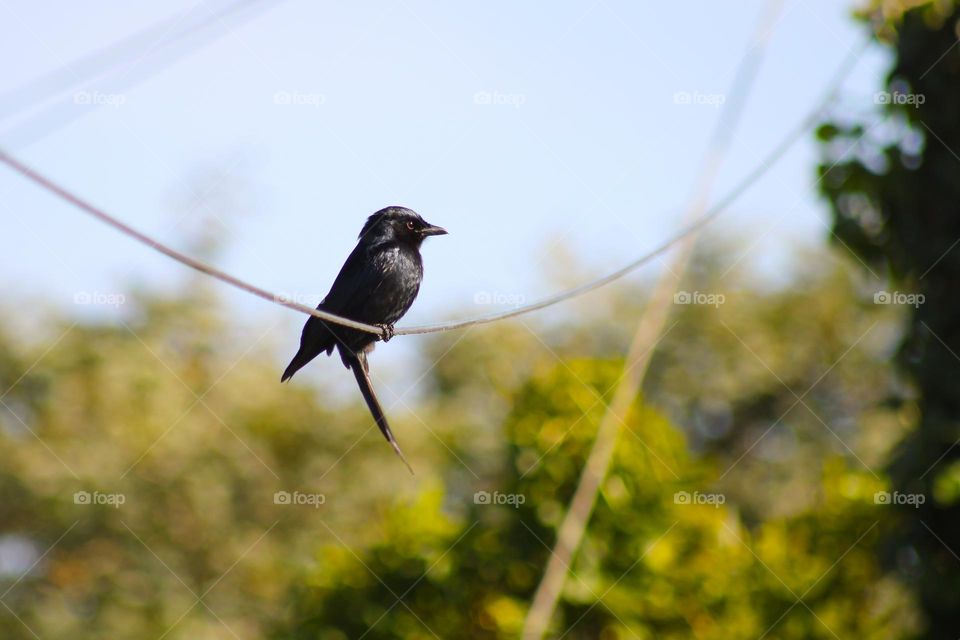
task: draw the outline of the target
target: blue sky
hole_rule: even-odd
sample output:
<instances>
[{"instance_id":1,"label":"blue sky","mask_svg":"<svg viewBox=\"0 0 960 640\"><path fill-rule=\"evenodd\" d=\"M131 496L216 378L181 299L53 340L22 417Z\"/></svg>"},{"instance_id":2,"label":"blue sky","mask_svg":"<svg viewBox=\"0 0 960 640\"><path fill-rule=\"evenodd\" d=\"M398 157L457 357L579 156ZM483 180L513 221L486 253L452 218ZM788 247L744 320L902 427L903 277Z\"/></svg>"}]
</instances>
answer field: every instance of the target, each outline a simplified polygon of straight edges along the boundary
<instances>
[{"instance_id":1,"label":"blue sky","mask_svg":"<svg viewBox=\"0 0 960 640\"><path fill-rule=\"evenodd\" d=\"M258 285L314 303L321 298L353 244L365 217L386 204L407 205L452 233L425 245L426 278L419 301L404 322L416 324L492 311L474 302L479 292L533 299L557 290L558 274L571 284L628 262L676 231L705 147L736 69L765 4L758 1L651 3L617 1L536 3L318 2L286 0L246 21L217 22L197 44L182 45L172 62L160 37L141 43L118 72L66 89L61 95L0 122L0 145L91 202L174 246L184 247L197 220L208 219L230 239L216 264ZM8 299L27 296L72 309L76 292L121 293L132 285L170 287L184 277L183 268L141 247L2 168L0 186L3 244L0 277ZM846 2L787 0L714 195L728 191L816 103L843 56L864 37ZM119 39L163 20L197 21L227 3L211 2L124 3L6 2L0 7L0 95ZM812 190L816 151L811 137L803 141L706 234L723 233L757 245L746 261L779 278L789 249L825 240L826 211ZM844 88L844 101L869 110L887 59L875 47L860 61ZM295 314L223 288L225 299L248 320L301 324ZM241 201L217 208L215 220L190 209L191 193L234 190ZM576 257L582 276L550 259L558 245ZM678 105L679 91L700 97Z\"/></svg>"}]
</instances>

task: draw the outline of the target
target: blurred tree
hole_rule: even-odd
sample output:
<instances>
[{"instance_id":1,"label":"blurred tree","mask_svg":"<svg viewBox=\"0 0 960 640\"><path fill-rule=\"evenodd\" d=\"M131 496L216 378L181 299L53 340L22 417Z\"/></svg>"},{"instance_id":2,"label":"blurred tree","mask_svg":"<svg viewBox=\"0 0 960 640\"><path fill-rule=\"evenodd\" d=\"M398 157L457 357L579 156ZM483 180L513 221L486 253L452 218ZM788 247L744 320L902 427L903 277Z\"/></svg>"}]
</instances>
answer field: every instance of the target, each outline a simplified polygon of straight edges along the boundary
<instances>
[{"instance_id":1,"label":"blurred tree","mask_svg":"<svg viewBox=\"0 0 960 640\"><path fill-rule=\"evenodd\" d=\"M832 638L907 638L917 627L911 602L895 580L882 578L874 549L889 510L873 500L886 483L862 459L877 465L903 430L898 408L872 409L896 381L885 363L896 335L873 327L894 325L900 310L861 304L854 280L825 266L823 254L810 256L813 267L788 289L768 290L753 287L737 272L721 278L715 255L706 254L689 283L701 292L724 292L723 304L678 306L678 323L662 341L645 403L639 399L630 415L586 542L575 564L550 636L572 638ZM607 319L637 313L636 293L585 308L578 321L555 321L548 327L523 323L430 340L427 353L439 360L431 375L437 394L434 413L448 422L442 436L451 448L443 487L431 488L420 501L395 507L380 543L361 551L335 539L320 547L314 567L295 594L292 621L276 628L274 638L516 638L604 408L603 396L622 366L616 358L626 339ZM797 397L828 376L828 382L786 423L781 417ZM777 455L758 451L764 437L790 438ZM651 406L665 406L685 426L678 430ZM724 505L692 504L697 496L726 500Z\"/></svg>"},{"instance_id":2,"label":"blurred tree","mask_svg":"<svg viewBox=\"0 0 960 640\"><path fill-rule=\"evenodd\" d=\"M176 298L129 297L108 323L64 321L47 328L45 339L31 345L0 335L0 546L0 638L53 638L154 637L177 638L258 637L257 629L281 616L293 569L308 561L324 522L334 530L361 531L369 513L379 510L404 470L387 462L373 433L363 437L367 424L360 407L331 412L320 407L316 393L305 387L281 387L265 330L228 325L209 292L197 287ZM325 505L274 500L276 491L307 496L324 495Z\"/></svg>"},{"instance_id":3,"label":"blurred tree","mask_svg":"<svg viewBox=\"0 0 960 640\"><path fill-rule=\"evenodd\" d=\"M550 637L579 638L758 638L770 633L779 638L906 638L914 621L896 583L882 578L872 553L880 510L872 501L879 482L835 457L821 467L822 501L792 518L770 518L752 530L740 523L735 506L721 503L727 498L704 487L714 475L710 467L689 458L683 437L664 418L638 401L626 421L629 433L623 436L582 551L578 556ZM516 390L505 427L508 446L501 468L476 494L445 493L431 488L415 503L395 507L387 518L382 542L360 552L337 540L323 546L304 586L296 590L293 623L279 628L273 637L289 639L380 638L514 638L519 633L525 611L554 541L555 530L573 491L604 407L596 398L612 386L622 366L611 360L569 360L542 367Z\"/></svg>"},{"instance_id":4,"label":"blurred tree","mask_svg":"<svg viewBox=\"0 0 960 640\"><path fill-rule=\"evenodd\" d=\"M644 297L636 291L592 301L579 320L513 323L425 340L423 398L395 416L420 475L412 481L380 439L361 406L331 408L331 390L278 385L268 330L228 323L211 294L192 281L179 296L133 295L107 322L66 320L46 326L45 339L25 344L0 328L0 456L0 626L4 638L201 637L279 638L432 637L515 637L596 426L625 338L608 320L614 310L634 314ZM831 426L868 403L891 383L882 345L895 339L855 341L862 326L897 318L898 309L858 304L844 275L824 268L807 275L797 290L757 290L733 273L726 282L691 282L703 291L723 289L729 299L721 306L678 306L678 324L664 340L651 386L632 411L592 526L554 623L557 636L683 638L831 637L906 638L915 624L911 600L880 572L872 556L888 510L872 503L882 484L810 414L773 429L806 434L807 446L776 457L750 446L792 396L777 377L802 391L827 372L832 393L810 402ZM899 409L888 408L853 422L843 436L864 459L899 435ZM516 506L475 502L477 490L524 501ZM722 496L726 504L685 504L679 493ZM295 504L295 495L324 497L324 504ZM751 357L744 342L779 375ZM123 504L96 503L123 495ZM708 260L701 272L718 273Z\"/></svg>"},{"instance_id":5,"label":"blurred tree","mask_svg":"<svg viewBox=\"0 0 960 640\"><path fill-rule=\"evenodd\" d=\"M960 10L951 2L878 2L869 16L895 56L884 90L876 94L875 101L883 106L872 122L837 118L820 128L826 160L821 168L823 190L833 207L834 234L874 269L887 269L899 291L887 296L912 294L911 302L897 363L915 384L916 427L906 434L888 463L895 490L905 495L922 495L926 501L917 508L909 504L898 505L899 525L889 538L885 558L898 575L918 590L926 620L925 638L955 639L960 628L960 447L960 397L957 386L960 375L960 248L960 106ZM905 401L901 394L887 399L892 406Z\"/></svg>"}]
</instances>

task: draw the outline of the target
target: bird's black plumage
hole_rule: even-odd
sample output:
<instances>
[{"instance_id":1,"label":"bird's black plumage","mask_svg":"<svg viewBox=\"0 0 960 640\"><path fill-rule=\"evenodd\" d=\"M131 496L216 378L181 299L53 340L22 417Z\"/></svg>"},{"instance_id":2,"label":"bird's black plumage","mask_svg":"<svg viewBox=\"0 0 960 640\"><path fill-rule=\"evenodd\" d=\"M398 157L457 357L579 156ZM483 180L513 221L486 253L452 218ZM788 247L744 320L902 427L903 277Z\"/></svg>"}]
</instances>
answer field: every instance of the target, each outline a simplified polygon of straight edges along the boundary
<instances>
[{"instance_id":1,"label":"bird's black plumage","mask_svg":"<svg viewBox=\"0 0 960 640\"><path fill-rule=\"evenodd\" d=\"M418 294L423 275L420 247L426 236L447 234L444 229L428 223L412 210L392 205L371 215L360 233L359 242L342 267L329 292L317 309L361 322L384 327L384 337L330 323L312 316L307 321L302 332L299 350L284 372L281 382L285 381L319 354L325 352L330 355L336 347L345 366L353 371L363 396L380 430L399 456L406 461L394 437L370 382L367 355L378 339L389 338L392 327L409 309Z\"/></svg>"}]
</instances>

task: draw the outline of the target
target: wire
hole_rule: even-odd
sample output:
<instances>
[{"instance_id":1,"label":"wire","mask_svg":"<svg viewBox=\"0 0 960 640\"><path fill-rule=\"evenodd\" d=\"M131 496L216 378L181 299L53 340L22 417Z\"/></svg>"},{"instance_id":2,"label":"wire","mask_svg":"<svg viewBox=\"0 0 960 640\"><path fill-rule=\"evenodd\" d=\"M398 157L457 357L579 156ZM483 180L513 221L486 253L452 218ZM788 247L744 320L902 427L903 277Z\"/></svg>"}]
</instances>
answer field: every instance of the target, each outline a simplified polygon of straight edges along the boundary
<instances>
[{"instance_id":1,"label":"wire","mask_svg":"<svg viewBox=\"0 0 960 640\"><path fill-rule=\"evenodd\" d=\"M198 48L221 37L223 32L212 31L212 27L242 24L279 5L282 0L266 4L263 0L238 0L181 25L182 19L177 17L153 25L102 48L63 65L18 87L0 95L0 120L9 119L44 102L50 103L36 113L30 114L3 132L4 145L15 148L32 144L87 113L63 102L68 89L88 87L96 80L105 80L124 68L129 69L116 80L112 90L116 91L136 85L161 71ZM135 53L143 49L147 42L146 53Z\"/></svg>"},{"instance_id":2,"label":"wire","mask_svg":"<svg viewBox=\"0 0 960 640\"><path fill-rule=\"evenodd\" d=\"M0 119L6 118L33 107L39 102L62 93L71 87L106 74L122 64L130 64L129 59L143 43L157 41L150 49L168 46L193 32L220 20L250 4L252 0L239 0L208 16L202 20L180 26L181 21L179 17L156 23L135 33L63 65L0 95ZM167 34L179 26L175 33Z\"/></svg>"},{"instance_id":3,"label":"wire","mask_svg":"<svg viewBox=\"0 0 960 640\"><path fill-rule=\"evenodd\" d=\"M777 144L770 153L729 192L697 219L652 250L610 274L540 300L508 311L463 320L395 329L391 335L415 335L449 331L508 319L550 307L598 289L623 277L667 251L680 241L708 225L761 178L783 157L793 144L815 124L826 107L831 103L846 77L866 48L868 40L863 45L851 51L840 65L823 98L812 111ZM0 148L0 161L31 181L110 226L161 253L187 266L268 301L335 324L383 336L384 328L359 322L297 303L248 283L203 262L190 257L146 235L91 204L34 170Z\"/></svg>"},{"instance_id":4,"label":"wire","mask_svg":"<svg viewBox=\"0 0 960 640\"><path fill-rule=\"evenodd\" d=\"M670 330L666 325L670 315L673 297L693 254L697 238L696 234L687 237L653 288L653 292L637 322L612 399L606 407L568 509L556 531L556 541L528 610L522 634L523 640L541 640L546 633L552 619L575 557L583 543L603 481L607 477L619 437L626 425L621 416L627 417L645 378L658 341ZM755 28L751 44L739 63L729 93L732 99L726 103L714 126L714 133L705 152L685 218L694 219L704 211L713 184L734 142L734 133L756 84L756 78L783 10L784 0L770 0ZM650 453L676 477L675 472L651 449ZM605 395L598 398L598 404L605 399Z\"/></svg>"},{"instance_id":5,"label":"wire","mask_svg":"<svg viewBox=\"0 0 960 640\"><path fill-rule=\"evenodd\" d=\"M864 52L869 41L865 40L862 45L854 49L846 56L829 84L828 89L816 107L776 145L772 151L731 190L701 216L649 252L608 275L518 308L472 319L397 329L395 335L411 335L453 330L475 325L489 323L514 317L552 306L595 290L623 277L667 251L680 241L708 225L761 178L783 157L793 144L817 122L826 108L834 99L846 77Z\"/></svg>"},{"instance_id":6,"label":"wire","mask_svg":"<svg viewBox=\"0 0 960 640\"><path fill-rule=\"evenodd\" d=\"M133 228L94 206L38 173L0 149L0 161L6 164L40 186L123 233L183 264L254 295L298 311L312 315L327 321L363 331L381 334L383 329L324 312L296 303L245 282L212 266L184 254L168 246Z\"/></svg>"}]
</instances>

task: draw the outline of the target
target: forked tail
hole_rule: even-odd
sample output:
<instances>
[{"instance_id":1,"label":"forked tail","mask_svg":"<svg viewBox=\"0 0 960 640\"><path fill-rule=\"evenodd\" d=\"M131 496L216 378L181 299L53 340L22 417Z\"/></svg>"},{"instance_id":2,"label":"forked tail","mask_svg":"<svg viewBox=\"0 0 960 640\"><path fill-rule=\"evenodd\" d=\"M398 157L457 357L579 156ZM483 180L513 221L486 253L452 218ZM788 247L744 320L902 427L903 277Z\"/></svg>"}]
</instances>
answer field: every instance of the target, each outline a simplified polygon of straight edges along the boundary
<instances>
[{"instance_id":1,"label":"forked tail","mask_svg":"<svg viewBox=\"0 0 960 640\"><path fill-rule=\"evenodd\" d=\"M354 374L363 397L381 432L407 467L412 475L416 475L406 459L393 435L385 415L372 386L371 381L362 360L363 356L353 356L348 358L348 365Z\"/></svg>"}]
</instances>

